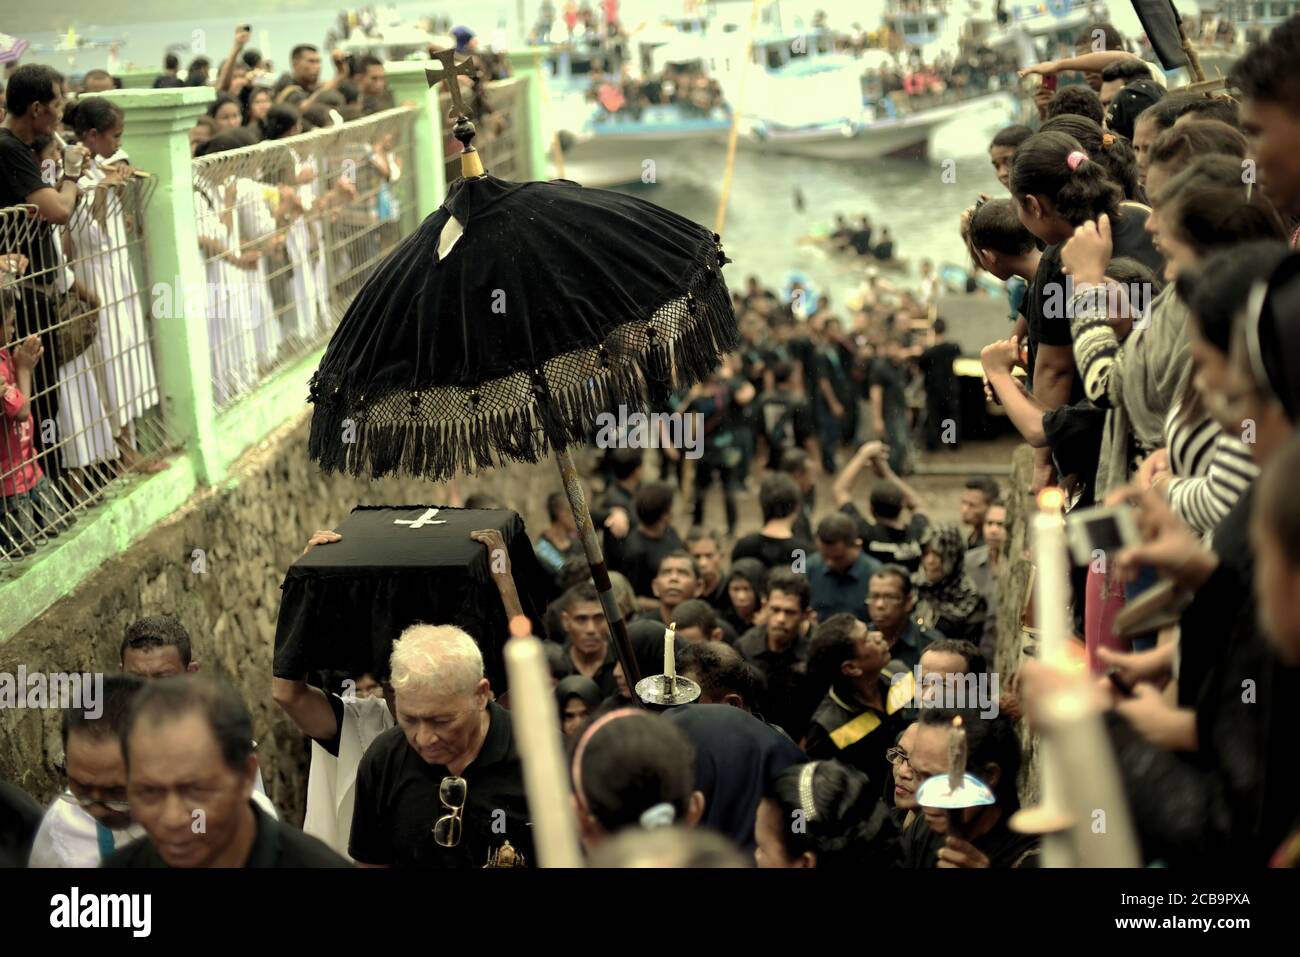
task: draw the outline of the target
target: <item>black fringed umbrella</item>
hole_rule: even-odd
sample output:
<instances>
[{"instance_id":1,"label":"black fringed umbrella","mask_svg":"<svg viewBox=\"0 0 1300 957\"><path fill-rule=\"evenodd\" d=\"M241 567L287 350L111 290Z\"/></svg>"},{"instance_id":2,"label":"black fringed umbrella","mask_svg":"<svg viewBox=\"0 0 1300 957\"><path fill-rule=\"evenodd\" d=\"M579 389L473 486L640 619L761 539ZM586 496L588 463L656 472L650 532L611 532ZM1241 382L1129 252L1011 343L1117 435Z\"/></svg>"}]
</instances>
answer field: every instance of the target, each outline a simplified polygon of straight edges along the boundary
<instances>
[{"instance_id":1,"label":"black fringed umbrella","mask_svg":"<svg viewBox=\"0 0 1300 957\"><path fill-rule=\"evenodd\" d=\"M624 673L632 687L640 678L569 447L587 441L601 413L661 408L670 394L702 380L739 341L737 325L721 270L726 260L717 235L650 202L565 181L514 183L484 174L455 80L467 68L443 52L443 70L427 70L431 84L450 76L456 137L463 143L462 177L453 183L443 204L378 267L344 315L310 384L314 410L308 453L324 468L374 478L398 471L442 482L462 470L472 473L511 461L536 462L554 452Z\"/></svg>"}]
</instances>

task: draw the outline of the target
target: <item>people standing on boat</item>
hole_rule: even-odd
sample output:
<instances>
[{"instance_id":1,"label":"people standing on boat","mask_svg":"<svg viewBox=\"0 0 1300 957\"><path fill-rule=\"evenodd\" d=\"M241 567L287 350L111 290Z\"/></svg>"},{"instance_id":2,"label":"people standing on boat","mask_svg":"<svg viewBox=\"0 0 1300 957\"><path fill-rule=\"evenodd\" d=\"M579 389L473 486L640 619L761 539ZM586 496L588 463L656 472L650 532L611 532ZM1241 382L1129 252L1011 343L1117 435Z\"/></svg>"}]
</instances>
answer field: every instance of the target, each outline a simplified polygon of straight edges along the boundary
<instances>
[{"instance_id":1,"label":"people standing on boat","mask_svg":"<svg viewBox=\"0 0 1300 957\"><path fill-rule=\"evenodd\" d=\"M888 227L883 227L881 234L881 241L872 250L872 255L877 259L881 261L888 262L894 258L894 242L892 236Z\"/></svg>"},{"instance_id":2,"label":"people standing on boat","mask_svg":"<svg viewBox=\"0 0 1300 957\"><path fill-rule=\"evenodd\" d=\"M535 41L540 44L548 44L552 42L551 34L555 20L555 8L552 0L543 0L540 9L537 25L535 29Z\"/></svg>"}]
</instances>

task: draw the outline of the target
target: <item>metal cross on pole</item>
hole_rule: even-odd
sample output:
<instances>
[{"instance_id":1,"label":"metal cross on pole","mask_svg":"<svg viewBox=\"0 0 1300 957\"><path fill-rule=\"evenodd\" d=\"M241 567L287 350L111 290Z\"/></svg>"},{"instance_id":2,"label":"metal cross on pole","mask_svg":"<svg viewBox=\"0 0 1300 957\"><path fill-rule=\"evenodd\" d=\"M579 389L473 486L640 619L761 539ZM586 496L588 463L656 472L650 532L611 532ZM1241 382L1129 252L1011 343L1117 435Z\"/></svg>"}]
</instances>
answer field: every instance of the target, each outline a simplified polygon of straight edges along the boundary
<instances>
[{"instance_id":1,"label":"metal cross on pole","mask_svg":"<svg viewBox=\"0 0 1300 957\"><path fill-rule=\"evenodd\" d=\"M425 70L428 84L431 88L446 80L448 90L452 100L454 114L459 117L468 116L468 111L461 94L458 77L463 76L474 77L478 71L472 56L459 64L455 64L455 49L446 49L431 55L442 63L442 68L429 67Z\"/></svg>"}]
</instances>

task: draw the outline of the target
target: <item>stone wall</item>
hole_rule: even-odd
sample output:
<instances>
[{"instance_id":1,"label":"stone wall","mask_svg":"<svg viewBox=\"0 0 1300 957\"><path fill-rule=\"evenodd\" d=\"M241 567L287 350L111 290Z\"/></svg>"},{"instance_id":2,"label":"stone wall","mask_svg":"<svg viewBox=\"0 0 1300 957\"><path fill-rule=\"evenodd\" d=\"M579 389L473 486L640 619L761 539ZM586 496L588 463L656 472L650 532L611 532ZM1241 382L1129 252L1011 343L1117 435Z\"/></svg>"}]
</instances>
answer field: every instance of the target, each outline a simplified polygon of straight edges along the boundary
<instances>
[{"instance_id":1,"label":"stone wall","mask_svg":"<svg viewBox=\"0 0 1300 957\"><path fill-rule=\"evenodd\" d=\"M140 616L163 613L177 614L190 632L200 667L232 678L252 711L266 789L287 818L301 824L305 799L307 743L271 700L271 677L273 641L283 575L314 529L336 526L356 504L448 503L448 488L406 478L373 483L321 473L306 455L309 413L305 411L235 462L226 483L195 495L183 509L134 544L0 648L0 672L16 673L20 664L31 672L108 672L117 670L120 640L126 626ZM54 769L62 753L58 710L0 710L0 779L15 783L40 799L50 799L60 787ZM516 465L458 481L461 493L490 492L521 513L533 538L546 524L545 496L561 487L555 465L545 462L538 465ZM195 571L194 549L202 549L206 571Z\"/></svg>"},{"instance_id":2,"label":"stone wall","mask_svg":"<svg viewBox=\"0 0 1300 957\"><path fill-rule=\"evenodd\" d=\"M1029 559L1031 542L1029 520L1034 510L1034 500L1028 491L1032 480L1033 462L1032 449L1022 444L1013 454L1011 475L1002 488L1008 511L1008 539L1005 550L1009 560L1002 563L998 573L998 638L995 666L1004 690L1024 659L1024 649L1028 640L1020 624L1032 567ZM1022 746L1023 762L1019 785L1020 797L1023 805L1037 805L1039 793L1037 739L1029 733L1026 720L1021 719L1017 725Z\"/></svg>"}]
</instances>

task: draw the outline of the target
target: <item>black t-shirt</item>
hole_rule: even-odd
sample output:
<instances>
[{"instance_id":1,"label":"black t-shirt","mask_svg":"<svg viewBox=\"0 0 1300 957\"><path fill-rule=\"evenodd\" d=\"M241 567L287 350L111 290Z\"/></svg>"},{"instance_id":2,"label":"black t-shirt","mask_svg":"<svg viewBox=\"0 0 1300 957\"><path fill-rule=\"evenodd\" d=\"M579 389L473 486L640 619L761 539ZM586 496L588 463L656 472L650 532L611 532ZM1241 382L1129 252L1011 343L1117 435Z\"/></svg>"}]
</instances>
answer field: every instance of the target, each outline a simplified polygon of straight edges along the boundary
<instances>
[{"instance_id":1,"label":"black t-shirt","mask_svg":"<svg viewBox=\"0 0 1300 957\"><path fill-rule=\"evenodd\" d=\"M869 368L867 380L868 390L874 386L880 386L882 390L882 412L887 416L892 413L899 414L906 412L906 401L905 390L908 379L906 369L885 358L876 358Z\"/></svg>"},{"instance_id":2,"label":"black t-shirt","mask_svg":"<svg viewBox=\"0 0 1300 957\"><path fill-rule=\"evenodd\" d=\"M256 820L257 834L248 858L242 866L248 868L328 868L351 867L351 863L318 839L274 819L255 804L250 802ZM153 845L149 837L144 836L120 848L102 862L101 868L164 868L168 866Z\"/></svg>"},{"instance_id":3,"label":"black t-shirt","mask_svg":"<svg viewBox=\"0 0 1300 957\"><path fill-rule=\"evenodd\" d=\"M656 539L646 536L640 528L633 529L624 540L617 562L611 558L610 563L613 568L626 576L638 596L652 596L651 583L657 574L659 565L663 558L672 552L685 550L685 546L677 532L670 526L661 538Z\"/></svg>"},{"instance_id":4,"label":"black t-shirt","mask_svg":"<svg viewBox=\"0 0 1300 957\"><path fill-rule=\"evenodd\" d=\"M805 333L798 333L787 341L786 347L791 358L801 364L805 383L809 385L810 394L816 349Z\"/></svg>"},{"instance_id":5,"label":"black t-shirt","mask_svg":"<svg viewBox=\"0 0 1300 957\"><path fill-rule=\"evenodd\" d=\"M1061 245L1045 248L1022 309L1028 324L1030 369L1032 369L1038 345L1071 346L1073 341L1068 310L1073 284L1068 282L1061 263ZM1143 263L1160 276L1164 267L1163 259L1153 246L1150 234L1144 230L1149 211L1141 204L1125 203L1121 205L1121 214L1112 220L1113 258L1128 257ZM1069 403L1081 401L1084 396L1081 379L1076 375Z\"/></svg>"},{"instance_id":6,"label":"black t-shirt","mask_svg":"<svg viewBox=\"0 0 1300 957\"><path fill-rule=\"evenodd\" d=\"M914 513L905 527L897 528L868 521L851 501L839 510L855 520L865 553L884 564L898 564L913 572L919 570L921 555L920 540L929 523L925 517Z\"/></svg>"},{"instance_id":7,"label":"black t-shirt","mask_svg":"<svg viewBox=\"0 0 1300 957\"><path fill-rule=\"evenodd\" d=\"M26 204L30 195L39 190L53 187L41 177L40 169L32 148L7 129L0 129L0 209ZM36 237L30 248L17 249L0 248L0 252L21 252L28 256L30 262L25 275L32 276L52 268L57 261L53 244L53 231L49 223L37 216ZM39 278L46 281L52 278L48 275Z\"/></svg>"},{"instance_id":8,"label":"black t-shirt","mask_svg":"<svg viewBox=\"0 0 1300 957\"><path fill-rule=\"evenodd\" d=\"M810 557L814 552L811 542L807 539L796 536L786 539L777 539L757 532L742 537L735 544L731 557L732 563L742 558L755 558L764 563L768 568L789 567L793 560L792 553L795 549L801 549L805 558Z\"/></svg>"},{"instance_id":9,"label":"black t-shirt","mask_svg":"<svg viewBox=\"0 0 1300 957\"><path fill-rule=\"evenodd\" d=\"M457 847L445 848L434 842L433 831L437 819L449 813L439 798L440 782L451 773L445 767L427 764L408 744L401 726L389 729L376 738L358 765L354 814L348 851L357 862L405 867L440 868L483 868L490 852L508 842L532 864L533 852L522 770L514 743L510 713L492 701L488 705L490 727L478 756L460 775L467 783L466 803L462 817L462 837Z\"/></svg>"},{"instance_id":10,"label":"black t-shirt","mask_svg":"<svg viewBox=\"0 0 1300 957\"><path fill-rule=\"evenodd\" d=\"M833 345L823 345L815 350L812 356L811 381L815 383L823 380L830 383L833 395L841 402L847 399L849 378L837 347ZM820 386L814 386L811 390L818 408L827 405Z\"/></svg>"},{"instance_id":11,"label":"black t-shirt","mask_svg":"<svg viewBox=\"0 0 1300 957\"><path fill-rule=\"evenodd\" d=\"M924 350L918 358L917 363L922 372L926 394L932 402L941 398L954 397L957 389L957 377L953 369L953 363L961 354L961 348L957 343L943 342Z\"/></svg>"},{"instance_id":12,"label":"black t-shirt","mask_svg":"<svg viewBox=\"0 0 1300 957\"><path fill-rule=\"evenodd\" d=\"M765 394L758 401L760 426L771 450L769 469L779 470L781 455L785 450L804 447L806 442L815 435L811 411L808 402L797 394L790 392L773 391Z\"/></svg>"}]
</instances>

